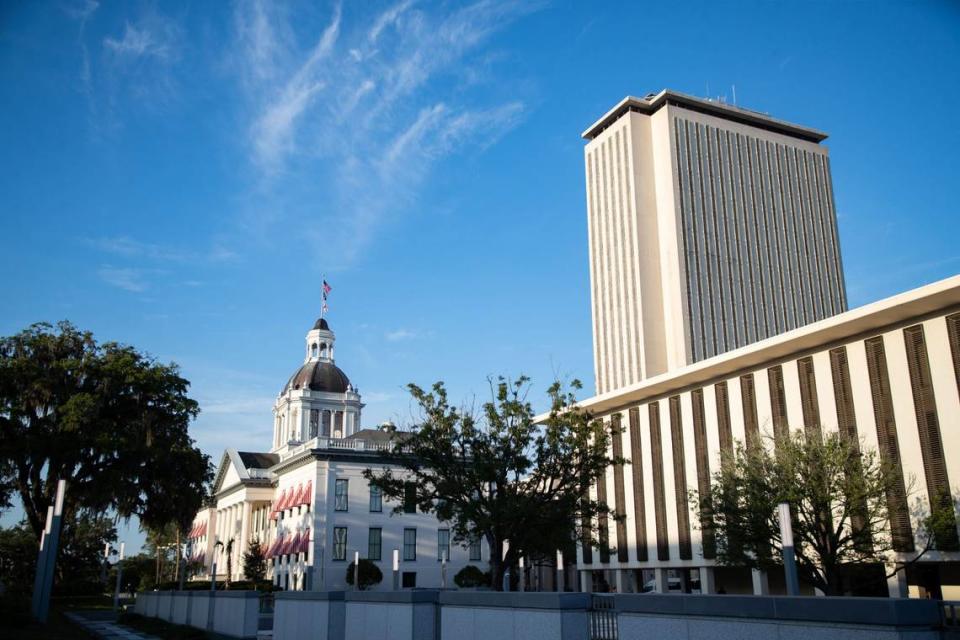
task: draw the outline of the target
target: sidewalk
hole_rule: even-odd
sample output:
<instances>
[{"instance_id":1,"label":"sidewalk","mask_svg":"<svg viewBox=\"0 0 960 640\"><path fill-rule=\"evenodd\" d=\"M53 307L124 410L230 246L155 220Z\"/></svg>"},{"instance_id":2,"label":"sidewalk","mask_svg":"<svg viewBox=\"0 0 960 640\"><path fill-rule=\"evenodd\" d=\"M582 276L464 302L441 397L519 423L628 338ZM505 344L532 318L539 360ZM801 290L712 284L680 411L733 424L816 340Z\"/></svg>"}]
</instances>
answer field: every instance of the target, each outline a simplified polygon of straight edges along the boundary
<instances>
[{"instance_id":1,"label":"sidewalk","mask_svg":"<svg viewBox=\"0 0 960 640\"><path fill-rule=\"evenodd\" d=\"M114 615L111 611L108 618L107 612L97 611L80 611L76 612L65 612L64 616L101 640L161 640L155 636L148 635L118 624L114 620Z\"/></svg>"}]
</instances>

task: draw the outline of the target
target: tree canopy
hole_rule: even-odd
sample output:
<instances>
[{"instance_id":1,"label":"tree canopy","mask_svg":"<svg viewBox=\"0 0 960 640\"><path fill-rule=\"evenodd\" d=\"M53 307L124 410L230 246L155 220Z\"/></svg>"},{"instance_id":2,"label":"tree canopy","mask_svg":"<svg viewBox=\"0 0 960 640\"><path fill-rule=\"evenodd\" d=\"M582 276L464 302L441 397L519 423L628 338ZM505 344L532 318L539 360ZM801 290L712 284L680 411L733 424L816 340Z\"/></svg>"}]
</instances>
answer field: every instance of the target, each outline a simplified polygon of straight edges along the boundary
<instances>
[{"instance_id":1,"label":"tree canopy","mask_svg":"<svg viewBox=\"0 0 960 640\"><path fill-rule=\"evenodd\" d=\"M612 514L607 504L590 498L589 487L615 460L609 457L610 431L577 405L573 394L556 382L548 391L551 409L543 424L537 424L531 404L526 399L530 381L524 376L512 381L501 378L492 383L492 397L476 415L472 410L452 407L442 381L427 391L411 383L408 387L422 414L412 432L398 434L388 460L394 467L367 469L364 476L390 499L400 500L412 495L420 511L432 513L450 525L454 541L464 544L481 537L488 542L491 552L491 583L499 589L505 568L515 565L520 557L537 557L551 562L557 549L570 551L578 534L587 544L593 544L596 518ZM580 389L578 381L570 386Z\"/></svg>"},{"instance_id":2,"label":"tree canopy","mask_svg":"<svg viewBox=\"0 0 960 640\"><path fill-rule=\"evenodd\" d=\"M903 489L898 473L872 450L861 450L861 444L837 433L822 434L815 430L798 430L777 437L774 447L766 447L760 439L749 446L740 444L733 455L714 476L708 495L693 496L700 506L701 527L715 535L717 559L722 564L767 569L782 565L782 544L777 504L789 502L799 579L831 596L843 593L845 567L890 562L895 547L888 526L888 498ZM916 558L937 544L938 535L942 545L956 535L956 522L951 508L949 515L938 507L919 522L918 533L923 541Z\"/></svg>"},{"instance_id":3,"label":"tree canopy","mask_svg":"<svg viewBox=\"0 0 960 640\"><path fill-rule=\"evenodd\" d=\"M202 502L212 473L209 458L195 446L188 432L189 423L199 412L197 403L187 395L189 384L175 364L162 364L131 347L111 342L98 344L90 332L81 331L65 320L54 327L45 323L35 324L13 336L0 338L0 487L12 486L21 501L31 529L39 538L47 506L53 502L57 479L68 479L67 508L69 512L113 513L121 519L136 515L148 529L173 522L185 529Z\"/></svg>"}]
</instances>

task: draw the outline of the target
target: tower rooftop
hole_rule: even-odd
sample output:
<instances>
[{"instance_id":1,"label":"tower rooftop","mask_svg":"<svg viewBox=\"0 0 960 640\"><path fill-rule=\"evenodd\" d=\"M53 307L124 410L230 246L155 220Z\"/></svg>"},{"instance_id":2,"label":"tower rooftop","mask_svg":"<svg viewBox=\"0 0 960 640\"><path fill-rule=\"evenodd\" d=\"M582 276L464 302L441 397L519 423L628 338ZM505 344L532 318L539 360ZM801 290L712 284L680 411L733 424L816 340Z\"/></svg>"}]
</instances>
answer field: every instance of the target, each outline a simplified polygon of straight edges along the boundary
<instances>
[{"instance_id":1,"label":"tower rooftop","mask_svg":"<svg viewBox=\"0 0 960 640\"><path fill-rule=\"evenodd\" d=\"M794 124L771 117L767 114L747 109L723 102L695 97L667 89L655 94L649 94L642 98L627 96L582 133L582 138L592 140L626 113L632 111L650 115L667 105L673 105L751 126L815 143L819 143L828 137L826 133L815 129Z\"/></svg>"}]
</instances>

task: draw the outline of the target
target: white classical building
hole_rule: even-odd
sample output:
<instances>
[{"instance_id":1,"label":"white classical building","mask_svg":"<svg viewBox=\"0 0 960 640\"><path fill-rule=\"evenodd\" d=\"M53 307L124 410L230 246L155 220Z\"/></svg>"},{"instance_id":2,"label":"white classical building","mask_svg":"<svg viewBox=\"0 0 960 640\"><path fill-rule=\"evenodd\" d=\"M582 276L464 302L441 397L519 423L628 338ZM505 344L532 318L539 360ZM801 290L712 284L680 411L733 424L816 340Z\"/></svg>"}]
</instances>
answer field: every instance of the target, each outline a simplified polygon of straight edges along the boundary
<instances>
[{"instance_id":1,"label":"white classical building","mask_svg":"<svg viewBox=\"0 0 960 640\"><path fill-rule=\"evenodd\" d=\"M361 429L362 396L334 361L335 335L322 317L306 335L304 362L289 379L274 402L274 432L270 452L224 451L216 475L210 505L197 514L190 534L191 554L205 569L198 577L208 579L215 563L218 580L227 577L227 544L231 541L231 580L243 579L242 557L255 539L267 550L269 578L288 590L326 590L347 588L346 571L356 554L377 563L385 579L374 589L391 589L394 549L399 557L400 587L441 587L446 572L446 586L453 587L453 575L469 563L486 570L489 557L486 545L480 542L462 546L453 543L450 529L431 515L418 512L412 501L404 503L400 514L363 477L364 469L385 467L384 453L398 434L390 424L374 429Z\"/></svg>"}]
</instances>

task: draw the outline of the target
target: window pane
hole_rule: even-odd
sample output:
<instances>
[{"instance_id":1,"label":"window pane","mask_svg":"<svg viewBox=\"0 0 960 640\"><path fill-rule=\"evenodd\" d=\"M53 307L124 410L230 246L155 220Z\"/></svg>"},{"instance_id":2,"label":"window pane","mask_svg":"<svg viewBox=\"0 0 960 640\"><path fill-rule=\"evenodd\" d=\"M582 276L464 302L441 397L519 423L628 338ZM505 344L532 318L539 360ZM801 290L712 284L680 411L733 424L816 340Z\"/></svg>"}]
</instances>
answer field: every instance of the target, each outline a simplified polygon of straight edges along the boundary
<instances>
[{"instance_id":1,"label":"window pane","mask_svg":"<svg viewBox=\"0 0 960 640\"><path fill-rule=\"evenodd\" d=\"M437 554L438 560L445 558L449 561L450 557L450 533L448 529L438 529L438 552Z\"/></svg>"},{"instance_id":2,"label":"window pane","mask_svg":"<svg viewBox=\"0 0 960 640\"><path fill-rule=\"evenodd\" d=\"M469 548L469 560L474 561L482 561L481 541L479 537L472 539Z\"/></svg>"},{"instance_id":3,"label":"window pane","mask_svg":"<svg viewBox=\"0 0 960 640\"><path fill-rule=\"evenodd\" d=\"M344 479L337 479L335 485L335 511L348 511L348 480Z\"/></svg>"},{"instance_id":4,"label":"window pane","mask_svg":"<svg viewBox=\"0 0 960 640\"><path fill-rule=\"evenodd\" d=\"M415 528L404 529L404 537L403 560L416 560L417 532Z\"/></svg>"},{"instance_id":5,"label":"window pane","mask_svg":"<svg viewBox=\"0 0 960 640\"><path fill-rule=\"evenodd\" d=\"M382 530L379 528L371 528L369 530L367 558L371 560L381 560L381 550Z\"/></svg>"},{"instance_id":6,"label":"window pane","mask_svg":"<svg viewBox=\"0 0 960 640\"><path fill-rule=\"evenodd\" d=\"M370 512L382 512L382 493L379 487L372 485L370 487L369 508Z\"/></svg>"},{"instance_id":7,"label":"window pane","mask_svg":"<svg viewBox=\"0 0 960 640\"><path fill-rule=\"evenodd\" d=\"M347 527L334 527L334 541L333 560L346 560L347 538Z\"/></svg>"}]
</instances>

